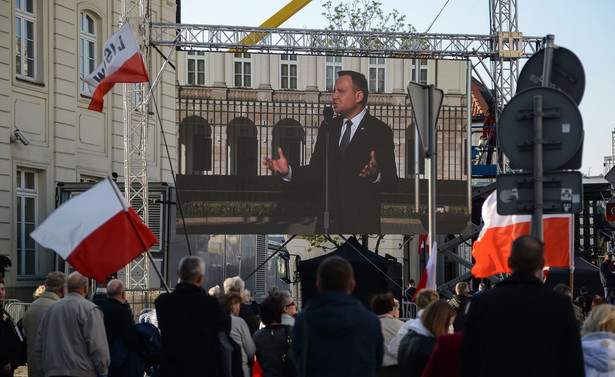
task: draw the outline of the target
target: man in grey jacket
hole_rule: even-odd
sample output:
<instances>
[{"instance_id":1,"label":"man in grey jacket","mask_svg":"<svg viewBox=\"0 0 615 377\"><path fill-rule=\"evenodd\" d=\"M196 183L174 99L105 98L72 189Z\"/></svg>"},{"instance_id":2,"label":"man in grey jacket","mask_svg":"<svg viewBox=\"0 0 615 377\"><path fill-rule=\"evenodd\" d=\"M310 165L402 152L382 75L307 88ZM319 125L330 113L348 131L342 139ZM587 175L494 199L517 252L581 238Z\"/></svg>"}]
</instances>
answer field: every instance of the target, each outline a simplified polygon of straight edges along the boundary
<instances>
[{"instance_id":1,"label":"man in grey jacket","mask_svg":"<svg viewBox=\"0 0 615 377\"><path fill-rule=\"evenodd\" d=\"M38 377L43 375L38 369L37 366L35 350L35 343L37 332L43 317L50 306L64 296L66 292L66 278L65 274L59 271L55 271L49 273L46 277L45 286L45 290L38 299L34 301L25 313L23 317L23 326L27 336L30 340L27 344L27 355L28 377Z\"/></svg>"},{"instance_id":2,"label":"man in grey jacket","mask_svg":"<svg viewBox=\"0 0 615 377\"><path fill-rule=\"evenodd\" d=\"M67 287L68 292L64 298L51 305L44 316L37 333L35 349L38 366L42 374L47 377L58 376L107 376L110 359L102 311L97 305L87 300L88 288L88 279L76 271L69 275Z\"/></svg>"}]
</instances>

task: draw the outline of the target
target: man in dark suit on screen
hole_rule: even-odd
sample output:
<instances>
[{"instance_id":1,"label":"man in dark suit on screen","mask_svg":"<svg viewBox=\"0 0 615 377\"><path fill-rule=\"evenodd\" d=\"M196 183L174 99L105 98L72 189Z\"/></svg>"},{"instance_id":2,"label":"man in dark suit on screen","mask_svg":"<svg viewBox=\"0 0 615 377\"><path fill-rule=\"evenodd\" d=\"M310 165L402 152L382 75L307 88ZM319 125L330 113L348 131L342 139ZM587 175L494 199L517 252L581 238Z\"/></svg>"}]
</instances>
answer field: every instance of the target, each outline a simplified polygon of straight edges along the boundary
<instances>
[{"instance_id":1,"label":"man in dark suit on screen","mask_svg":"<svg viewBox=\"0 0 615 377\"><path fill-rule=\"evenodd\" d=\"M397 181L392 130L384 123L370 114L365 107L368 97L367 80L363 74L353 71L339 71L333 94L333 110L339 115L329 120L325 112L325 121L320 126L316 143L309 164L304 166L291 167L284 156L282 149L278 148L279 159L264 158L263 164L269 169L279 174L286 180L303 187L312 186L324 197L326 178L327 156L329 169L329 223L325 223L323 207L319 213L316 229L316 233L345 233L380 234L380 192L392 189Z\"/></svg>"}]
</instances>

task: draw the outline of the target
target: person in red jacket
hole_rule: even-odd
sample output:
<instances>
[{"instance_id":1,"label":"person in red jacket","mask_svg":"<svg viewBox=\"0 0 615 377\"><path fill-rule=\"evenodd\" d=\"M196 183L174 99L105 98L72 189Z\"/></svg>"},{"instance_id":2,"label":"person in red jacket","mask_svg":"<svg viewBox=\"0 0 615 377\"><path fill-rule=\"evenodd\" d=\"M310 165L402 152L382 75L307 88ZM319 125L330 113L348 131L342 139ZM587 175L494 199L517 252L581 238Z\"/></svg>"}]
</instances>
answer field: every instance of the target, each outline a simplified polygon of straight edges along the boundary
<instances>
[{"instance_id":1,"label":"person in red jacket","mask_svg":"<svg viewBox=\"0 0 615 377\"><path fill-rule=\"evenodd\" d=\"M459 376L459 352L462 336L462 332L456 332L452 334L446 334L440 335L437 339L437 343L433 350L426 367L421 377L455 377Z\"/></svg>"}]
</instances>

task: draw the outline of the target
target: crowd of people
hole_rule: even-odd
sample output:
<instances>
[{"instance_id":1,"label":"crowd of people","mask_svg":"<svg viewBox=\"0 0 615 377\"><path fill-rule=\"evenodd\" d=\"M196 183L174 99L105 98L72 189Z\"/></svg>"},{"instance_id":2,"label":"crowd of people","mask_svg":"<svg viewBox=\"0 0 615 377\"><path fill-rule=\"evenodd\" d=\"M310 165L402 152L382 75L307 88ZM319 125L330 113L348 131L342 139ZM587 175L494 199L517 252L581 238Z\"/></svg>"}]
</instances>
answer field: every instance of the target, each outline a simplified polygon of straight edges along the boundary
<instances>
[{"instance_id":1,"label":"crowd of people","mask_svg":"<svg viewBox=\"0 0 615 377\"><path fill-rule=\"evenodd\" d=\"M67 278L63 272L53 271L46 276L45 285L38 288L34 295L35 300L30 304L20 321L16 322L1 306L2 322L0 329L0 376L13 376L17 367L27 365L27 376L142 376L154 360L150 360L143 349L161 336L155 326L148 324L135 325L133 312L126 298L126 290L122 281L115 278L109 278L105 283L105 297L102 301L100 295L89 295L89 279L78 272L73 272ZM4 299L4 284L0 281L0 301Z\"/></svg>"},{"instance_id":2,"label":"crowd of people","mask_svg":"<svg viewBox=\"0 0 615 377\"><path fill-rule=\"evenodd\" d=\"M106 298L98 305L88 298L88 279L75 271L66 278L62 272L52 272L47 276L44 289L23 316L23 331L0 306L0 376L11 376L19 361L19 347L24 337L27 341L28 376L138 376L149 375L166 377L199 376L246 377L363 376L375 377L492 376L615 376L615 306L602 296L590 297L586 288L581 288L576 298L568 286L560 284L553 289L546 287L540 278L544 264L544 244L529 234L514 241L508 262L513 274L487 291L483 285L471 296L467 282L457 283L453 297L445 301L433 288L411 292L418 309L417 316L404 322L399 319L400 302L390 293L373 295L369 303L370 310L352 294L356 285L352 265L343 258L329 257L318 266L316 285L318 294L310 299L300 313L290 292L273 290L258 306L240 277L226 278L222 288L210 289L209 294L202 286L205 270L204 260L193 256L182 258L178 268L179 281L173 292L161 294L155 301L155 308L140 320L153 328L160 341L160 351L153 363L144 356L144 329L135 325L134 316L126 298L126 289L119 279L111 279L105 285ZM4 299L4 284L0 283L0 300Z\"/></svg>"}]
</instances>

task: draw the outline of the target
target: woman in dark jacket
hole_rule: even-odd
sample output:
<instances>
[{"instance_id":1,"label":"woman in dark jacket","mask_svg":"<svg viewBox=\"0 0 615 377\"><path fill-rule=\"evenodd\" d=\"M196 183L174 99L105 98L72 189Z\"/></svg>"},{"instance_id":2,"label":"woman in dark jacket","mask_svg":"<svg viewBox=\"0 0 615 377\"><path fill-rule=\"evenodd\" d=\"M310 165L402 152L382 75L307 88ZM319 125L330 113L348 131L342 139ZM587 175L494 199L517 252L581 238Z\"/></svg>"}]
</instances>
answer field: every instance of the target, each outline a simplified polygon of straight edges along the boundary
<instances>
[{"instance_id":1,"label":"woman in dark jacket","mask_svg":"<svg viewBox=\"0 0 615 377\"><path fill-rule=\"evenodd\" d=\"M270 296L260 303L260 314L262 322L266 325L265 328L256 331L253 336L254 343L256 346L256 358L263 371L262 377L292 377L296 375L296 364L291 352L292 334L292 327L281 324L281 318L283 311L283 303L280 296Z\"/></svg>"},{"instance_id":2,"label":"woman in dark jacket","mask_svg":"<svg viewBox=\"0 0 615 377\"><path fill-rule=\"evenodd\" d=\"M420 321L415 321L415 325L410 328L408 332L402 340L400 344L398 355L398 360L401 376L414 377L420 377L427 363L436 344L436 338L443 334L447 334L455 318L455 312L447 302L443 300L438 300L431 303L425 308Z\"/></svg>"},{"instance_id":3,"label":"woman in dark jacket","mask_svg":"<svg viewBox=\"0 0 615 377\"><path fill-rule=\"evenodd\" d=\"M14 371L17 367L17 361L19 356L19 352L21 344L14 321L0 304L0 376L5 377L9 376L12 377ZM5 299L5 288L4 283L0 281L0 303Z\"/></svg>"}]
</instances>

